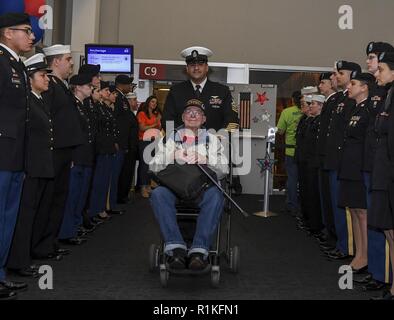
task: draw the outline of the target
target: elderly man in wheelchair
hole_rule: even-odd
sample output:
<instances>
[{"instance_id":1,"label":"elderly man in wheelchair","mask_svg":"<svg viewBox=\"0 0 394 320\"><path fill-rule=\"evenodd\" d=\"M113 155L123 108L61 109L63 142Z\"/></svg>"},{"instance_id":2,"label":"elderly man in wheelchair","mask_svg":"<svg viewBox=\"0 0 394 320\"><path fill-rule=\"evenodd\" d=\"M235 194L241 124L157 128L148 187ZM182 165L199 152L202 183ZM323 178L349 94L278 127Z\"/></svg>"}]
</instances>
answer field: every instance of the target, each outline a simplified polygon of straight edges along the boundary
<instances>
[{"instance_id":1,"label":"elderly man in wheelchair","mask_svg":"<svg viewBox=\"0 0 394 320\"><path fill-rule=\"evenodd\" d=\"M195 179L188 177L187 172L199 174L204 177L202 168L218 181L224 178L228 172L228 161L224 153L224 148L218 138L203 128L206 120L203 103L198 100L189 100L186 105L182 118L184 126L174 131L172 135L160 141L154 158L150 163L150 170L158 179L160 186L153 191L150 200L156 218L159 224L164 241L164 252L169 269L179 270L187 268L191 270L200 271L205 269L209 264L209 252L214 236L219 224L224 207L224 197L221 191L207 180L201 187L197 181L192 191L197 191L191 196L200 209L197 219L196 229L191 247L187 248L177 221L177 204L182 198L182 192L177 192L176 188L188 179ZM160 182L160 174L168 171L171 165L177 171L176 166L183 169L183 173L167 176L175 187L171 188L171 183Z\"/></svg>"}]
</instances>

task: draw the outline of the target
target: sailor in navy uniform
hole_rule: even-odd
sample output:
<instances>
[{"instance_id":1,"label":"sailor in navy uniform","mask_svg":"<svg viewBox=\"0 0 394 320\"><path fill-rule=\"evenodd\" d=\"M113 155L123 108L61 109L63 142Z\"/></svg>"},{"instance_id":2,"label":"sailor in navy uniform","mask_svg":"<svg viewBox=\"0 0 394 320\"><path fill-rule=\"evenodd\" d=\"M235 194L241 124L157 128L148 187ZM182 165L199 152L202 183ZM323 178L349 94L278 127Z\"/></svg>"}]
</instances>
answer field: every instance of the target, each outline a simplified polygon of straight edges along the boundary
<instances>
[{"instance_id":1,"label":"sailor in navy uniform","mask_svg":"<svg viewBox=\"0 0 394 320\"><path fill-rule=\"evenodd\" d=\"M52 72L49 76L50 79L49 90L42 94L45 103L49 105L54 125L54 168L55 172L54 185L54 189L52 193L46 193L46 205L47 210L43 210L37 214L32 239L32 246L33 256L38 259L61 260L63 255L67 255L70 251L59 248L57 241L57 237L63 220L64 210L68 192L72 153L73 148L84 143L83 134L77 111L74 105L74 97L69 88L67 80L72 73L73 65L70 46L60 45L56 45L43 49Z\"/></svg>"},{"instance_id":2,"label":"sailor in navy uniform","mask_svg":"<svg viewBox=\"0 0 394 320\"><path fill-rule=\"evenodd\" d=\"M26 169L26 176L23 188L21 203L18 218L11 249L7 264L7 268L20 276L26 277L31 276L37 276L39 272L32 266L31 251L31 239L35 217L38 211L43 209L45 194L53 189L53 179L54 175L53 160L54 139L53 132L53 123L49 108L42 98L41 93L48 90L49 80L47 75L48 69L44 54L37 54L24 62L30 79L31 86L29 120L27 124Z\"/></svg>"},{"instance_id":3,"label":"sailor in navy uniform","mask_svg":"<svg viewBox=\"0 0 394 320\"><path fill-rule=\"evenodd\" d=\"M87 241L85 238L78 237L78 228L82 223L82 213L86 205L91 182L92 172L92 168L94 163L95 153L95 139L94 130L88 109L83 102L86 99L91 96L93 87L91 83L92 77L88 74L81 74L73 76L70 80L70 86L75 98L75 107L78 112L79 119L84 136L84 143L73 150L72 157L72 166L70 174L70 183L63 221L59 234L59 240L63 243L71 245L80 245Z\"/></svg>"},{"instance_id":4,"label":"sailor in navy uniform","mask_svg":"<svg viewBox=\"0 0 394 320\"><path fill-rule=\"evenodd\" d=\"M25 146L25 128L29 110L29 95L30 91L25 67L19 56L24 53L31 51L34 39L28 14L8 13L0 17L0 65L0 204L0 233L1 237L0 246L0 299L11 299L16 297L16 291L20 289L26 289L27 285L10 282L6 282L5 267L19 210L24 174L25 158L24 154Z\"/></svg>"},{"instance_id":5,"label":"sailor in navy uniform","mask_svg":"<svg viewBox=\"0 0 394 320\"><path fill-rule=\"evenodd\" d=\"M212 51L206 48L200 47L192 47L184 50L181 54L186 60L187 65L186 70L190 80L175 85L171 88L164 107L162 124L165 129L167 121L174 121L174 129L182 125L182 115L187 101L191 99L198 99L203 102L205 106L207 121L204 127L218 131L222 129L234 130L238 128L239 119L238 118L238 109L234 102L228 87L218 83L210 81L207 77L209 69L208 62L208 58L212 55Z\"/></svg>"},{"instance_id":6,"label":"sailor in navy uniform","mask_svg":"<svg viewBox=\"0 0 394 320\"><path fill-rule=\"evenodd\" d=\"M374 228L368 228L368 275L362 275L354 277L355 282L363 285L364 289L369 291L376 290L383 288L386 283L391 283L389 271L387 267L390 263L390 257L387 249L388 243L383 232ZM383 109L388 89L386 86L380 86L376 83L370 86L369 94L368 107L370 119L365 140L364 157L364 176L367 189L367 197L368 209L371 205L371 176L377 145L378 136L375 127L376 118ZM381 53L386 52L393 52L394 48L389 43L381 42L370 42L367 46L366 50L368 71L376 77L378 74L378 58Z\"/></svg>"},{"instance_id":7,"label":"sailor in navy uniform","mask_svg":"<svg viewBox=\"0 0 394 320\"><path fill-rule=\"evenodd\" d=\"M336 64L336 78L338 86L342 90L342 95L338 97L336 104L332 111L328 128L326 150L324 160L324 169L330 171L330 185L332 201L332 207L334 211L337 242L335 249L327 252L329 258L333 260L343 260L348 258L354 254L353 241L351 226L351 216L345 209L338 207L338 173L340 158L340 153L343 147L345 128L349 122L353 111L355 107L355 101L349 98L347 87L350 82L350 76L353 71L361 72L361 68L357 63L345 61L338 61Z\"/></svg>"},{"instance_id":8,"label":"sailor in navy uniform","mask_svg":"<svg viewBox=\"0 0 394 320\"><path fill-rule=\"evenodd\" d=\"M350 265L356 273L366 272L368 267L367 208L367 192L364 179L363 164L363 159L365 140L367 129L369 122L368 98L369 94L369 86L375 82L374 76L368 73L362 73L355 70L351 76L351 82L348 87L349 97L356 101L356 106L352 112L349 121L345 127L344 140L338 174L339 179L338 200L338 206L344 208L348 208L351 214L355 244L355 256Z\"/></svg>"}]
</instances>

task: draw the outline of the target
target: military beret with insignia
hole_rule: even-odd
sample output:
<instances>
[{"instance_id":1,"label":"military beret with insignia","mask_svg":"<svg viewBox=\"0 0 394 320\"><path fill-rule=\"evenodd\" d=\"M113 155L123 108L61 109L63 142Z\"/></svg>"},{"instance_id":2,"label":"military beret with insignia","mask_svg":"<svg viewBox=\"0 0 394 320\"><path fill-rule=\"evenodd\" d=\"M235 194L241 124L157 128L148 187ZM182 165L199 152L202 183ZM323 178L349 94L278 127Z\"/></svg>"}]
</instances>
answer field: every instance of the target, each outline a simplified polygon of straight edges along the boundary
<instances>
[{"instance_id":1,"label":"military beret with insignia","mask_svg":"<svg viewBox=\"0 0 394 320\"><path fill-rule=\"evenodd\" d=\"M375 78L372 74L368 73L364 73L355 71L353 71L351 75L351 80L355 80L362 81L368 83L373 83L377 80Z\"/></svg>"},{"instance_id":2,"label":"military beret with insignia","mask_svg":"<svg viewBox=\"0 0 394 320\"><path fill-rule=\"evenodd\" d=\"M380 54L378 58L379 58L379 62L382 63L394 64L394 52L384 52Z\"/></svg>"},{"instance_id":3,"label":"military beret with insignia","mask_svg":"<svg viewBox=\"0 0 394 320\"><path fill-rule=\"evenodd\" d=\"M0 28L4 28L16 26L21 25L31 25L30 19L28 14L22 13L17 13L11 12L0 16Z\"/></svg>"},{"instance_id":4,"label":"military beret with insignia","mask_svg":"<svg viewBox=\"0 0 394 320\"><path fill-rule=\"evenodd\" d=\"M336 68L338 71L345 70L352 71L356 71L361 72L361 68L359 64L352 62L350 62L342 60L336 63Z\"/></svg>"},{"instance_id":5,"label":"military beret with insignia","mask_svg":"<svg viewBox=\"0 0 394 320\"><path fill-rule=\"evenodd\" d=\"M78 74L88 74L92 76L92 77L97 76L99 75L101 68L101 66L100 65L86 64L80 67Z\"/></svg>"},{"instance_id":6,"label":"military beret with insignia","mask_svg":"<svg viewBox=\"0 0 394 320\"><path fill-rule=\"evenodd\" d=\"M320 76L320 81L327 80L331 80L332 73L322 73Z\"/></svg>"},{"instance_id":7,"label":"military beret with insignia","mask_svg":"<svg viewBox=\"0 0 394 320\"><path fill-rule=\"evenodd\" d=\"M90 75L84 74L80 74L78 75L73 75L75 76L71 77L70 82L71 85L76 85L80 86L90 84L92 80L92 78Z\"/></svg>"},{"instance_id":8,"label":"military beret with insignia","mask_svg":"<svg viewBox=\"0 0 394 320\"><path fill-rule=\"evenodd\" d=\"M110 83L106 81L100 81L100 90L103 90L110 87Z\"/></svg>"},{"instance_id":9,"label":"military beret with insignia","mask_svg":"<svg viewBox=\"0 0 394 320\"><path fill-rule=\"evenodd\" d=\"M370 42L367 47L366 51L367 55L372 54L370 53L379 54L385 52L392 52L394 51L394 47L390 44L385 42Z\"/></svg>"}]
</instances>

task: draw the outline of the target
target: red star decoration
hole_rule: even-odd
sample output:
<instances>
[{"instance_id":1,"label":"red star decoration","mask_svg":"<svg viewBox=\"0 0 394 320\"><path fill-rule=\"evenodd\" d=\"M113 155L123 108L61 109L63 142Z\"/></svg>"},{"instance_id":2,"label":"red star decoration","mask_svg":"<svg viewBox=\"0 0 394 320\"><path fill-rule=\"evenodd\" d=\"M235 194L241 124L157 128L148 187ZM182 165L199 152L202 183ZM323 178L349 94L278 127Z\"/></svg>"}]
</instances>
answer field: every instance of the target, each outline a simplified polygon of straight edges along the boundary
<instances>
[{"instance_id":1,"label":"red star decoration","mask_svg":"<svg viewBox=\"0 0 394 320\"><path fill-rule=\"evenodd\" d=\"M254 101L260 103L261 106L265 106L263 105L267 102L271 100L267 97L267 93L265 92L261 94L259 93L257 93L257 99L258 100Z\"/></svg>"}]
</instances>

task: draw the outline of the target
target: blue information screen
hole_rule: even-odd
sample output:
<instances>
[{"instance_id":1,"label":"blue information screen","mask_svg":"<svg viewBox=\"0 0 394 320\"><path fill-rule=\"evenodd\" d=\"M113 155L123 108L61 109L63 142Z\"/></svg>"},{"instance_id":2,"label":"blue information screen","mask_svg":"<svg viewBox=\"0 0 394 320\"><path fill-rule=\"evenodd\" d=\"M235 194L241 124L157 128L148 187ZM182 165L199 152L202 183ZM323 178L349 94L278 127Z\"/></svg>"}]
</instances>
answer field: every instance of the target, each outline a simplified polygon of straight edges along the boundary
<instances>
[{"instance_id":1,"label":"blue information screen","mask_svg":"<svg viewBox=\"0 0 394 320\"><path fill-rule=\"evenodd\" d=\"M133 46L114 46L92 45L86 45L86 63L91 64L101 64L101 73L124 73L133 74L134 57L133 56Z\"/></svg>"}]
</instances>

